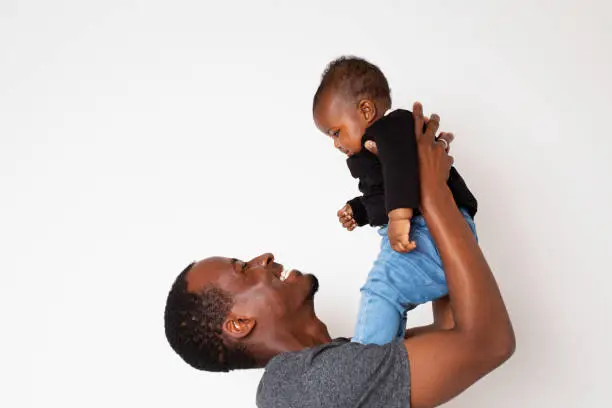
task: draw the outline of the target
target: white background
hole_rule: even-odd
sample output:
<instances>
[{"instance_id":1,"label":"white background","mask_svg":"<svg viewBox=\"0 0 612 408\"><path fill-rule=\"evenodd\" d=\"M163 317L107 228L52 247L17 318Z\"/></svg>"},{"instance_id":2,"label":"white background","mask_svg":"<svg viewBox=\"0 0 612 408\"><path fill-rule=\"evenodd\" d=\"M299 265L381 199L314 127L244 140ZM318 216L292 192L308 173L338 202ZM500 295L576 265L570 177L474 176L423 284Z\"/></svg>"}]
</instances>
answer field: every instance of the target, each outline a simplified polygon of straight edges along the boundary
<instances>
[{"instance_id":1,"label":"white background","mask_svg":"<svg viewBox=\"0 0 612 408\"><path fill-rule=\"evenodd\" d=\"M482 246L498 279L516 329L518 348L512 360L447 406L464 407L611 407L609 384L610 351L611 215L610 117L612 113L612 7L608 1L354 1L319 2L21 1L1 0L0 5L0 237L1 407L144 407L159 406L252 407L260 370L225 375L196 372L181 361L165 342L162 316L166 294L175 276L191 261L216 254L247 259L270 250L278 260L321 277L318 311L334 336L351 335L361 285L377 252L378 235L370 228L347 234L336 222L335 211L358 191L340 155L311 122L311 100L326 62L342 54L358 54L379 65L389 78L396 107L410 107L414 99L423 102L426 111L441 113L442 129L456 132L455 163L481 202L477 222ZM428 306L411 313L410 325L429 321Z\"/></svg>"}]
</instances>

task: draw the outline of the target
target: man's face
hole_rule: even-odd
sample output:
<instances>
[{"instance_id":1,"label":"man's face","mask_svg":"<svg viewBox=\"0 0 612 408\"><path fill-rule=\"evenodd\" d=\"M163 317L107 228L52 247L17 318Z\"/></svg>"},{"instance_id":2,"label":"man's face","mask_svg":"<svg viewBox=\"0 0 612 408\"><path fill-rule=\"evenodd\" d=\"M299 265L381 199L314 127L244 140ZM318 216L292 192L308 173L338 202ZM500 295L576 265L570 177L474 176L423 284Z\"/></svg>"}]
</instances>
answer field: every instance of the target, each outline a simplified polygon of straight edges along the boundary
<instances>
[{"instance_id":1,"label":"man's face","mask_svg":"<svg viewBox=\"0 0 612 408\"><path fill-rule=\"evenodd\" d=\"M233 299L233 305L230 319L252 319L255 323L255 330L276 331L291 330L290 326L297 324L302 320L315 318L314 313L313 297L318 289L318 280L312 275L306 275L296 270L290 270L275 262L272 254L264 254L246 262L236 259L218 257L205 259L195 264L186 277L189 292L196 292L209 285L213 285L231 295Z\"/></svg>"},{"instance_id":2,"label":"man's face","mask_svg":"<svg viewBox=\"0 0 612 408\"><path fill-rule=\"evenodd\" d=\"M336 91L330 89L323 92L313 113L316 126L322 132L333 139L334 146L349 157L361 151L362 147L362 139L369 122L364 116L357 105L347 101L345 97Z\"/></svg>"}]
</instances>

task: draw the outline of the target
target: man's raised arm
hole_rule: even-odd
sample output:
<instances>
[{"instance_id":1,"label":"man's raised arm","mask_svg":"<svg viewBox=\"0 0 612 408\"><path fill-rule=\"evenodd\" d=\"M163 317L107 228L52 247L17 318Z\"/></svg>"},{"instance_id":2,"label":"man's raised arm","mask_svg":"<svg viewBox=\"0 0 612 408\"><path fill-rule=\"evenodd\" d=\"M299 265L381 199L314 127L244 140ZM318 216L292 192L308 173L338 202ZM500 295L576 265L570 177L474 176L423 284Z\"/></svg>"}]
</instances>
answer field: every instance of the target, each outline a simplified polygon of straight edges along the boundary
<instances>
[{"instance_id":1,"label":"man's raised arm","mask_svg":"<svg viewBox=\"0 0 612 408\"><path fill-rule=\"evenodd\" d=\"M411 402L413 408L432 407L439 405L453 398L500 365L511 356L515 348L514 332L504 303L494 277L473 235L458 209L446 182L452 161L445 151L443 143L436 142L434 136L438 129L439 117L433 114L428 123L426 133L422 131L424 122L422 106L416 102L413 109L418 148L421 191L421 209L441 256L444 267L455 324L451 329L427 332L405 339L404 343L408 351L411 375Z\"/></svg>"}]
</instances>

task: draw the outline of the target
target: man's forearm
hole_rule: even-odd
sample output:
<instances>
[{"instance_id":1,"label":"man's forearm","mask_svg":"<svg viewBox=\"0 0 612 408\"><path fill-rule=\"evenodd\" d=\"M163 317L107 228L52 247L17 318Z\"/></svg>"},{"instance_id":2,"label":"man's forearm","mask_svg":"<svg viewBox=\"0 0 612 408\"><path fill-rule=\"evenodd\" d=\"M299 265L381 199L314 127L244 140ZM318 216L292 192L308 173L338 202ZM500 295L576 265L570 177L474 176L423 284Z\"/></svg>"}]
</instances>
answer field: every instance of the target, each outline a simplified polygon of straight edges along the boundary
<instances>
[{"instance_id":1,"label":"man's forearm","mask_svg":"<svg viewBox=\"0 0 612 408\"><path fill-rule=\"evenodd\" d=\"M443 186L423 199L423 214L440 253L445 271L455 323L455 330L463 331L487 342L493 340L496 335L501 339L513 339L512 327L505 306L494 277L473 235L458 209L447 186Z\"/></svg>"}]
</instances>

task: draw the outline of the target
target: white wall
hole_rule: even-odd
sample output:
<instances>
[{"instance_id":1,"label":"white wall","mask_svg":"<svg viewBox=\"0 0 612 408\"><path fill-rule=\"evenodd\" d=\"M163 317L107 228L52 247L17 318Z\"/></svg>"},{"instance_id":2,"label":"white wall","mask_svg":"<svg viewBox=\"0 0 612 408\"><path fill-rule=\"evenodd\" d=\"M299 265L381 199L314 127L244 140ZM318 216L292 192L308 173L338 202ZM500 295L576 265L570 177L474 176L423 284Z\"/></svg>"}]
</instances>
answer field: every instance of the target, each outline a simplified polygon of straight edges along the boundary
<instances>
[{"instance_id":1,"label":"white wall","mask_svg":"<svg viewBox=\"0 0 612 408\"><path fill-rule=\"evenodd\" d=\"M609 389L610 344L611 214L610 117L612 113L612 39L609 1L440 1L298 2L6 1L0 2L0 235L1 407L252 406L260 371L220 375L195 372L174 355L164 339L162 318L165 296L174 277L189 261L216 254L248 258L272 250L280 261L319 275L322 283L317 309L334 336L351 335L360 288L378 248L377 235L371 228L348 234L336 224L335 211L357 191L341 156L311 123L311 98L326 62L340 54L355 53L380 65L389 78L397 106L410 107L414 100L422 100L426 111L441 113L443 129L457 133L453 150L458 167L481 202L477 220L481 242L503 291L516 329L519 349L511 361L447 406L460 407L603 407L612 405ZM412 324L428 322L428 310L422 307L409 317Z\"/></svg>"}]
</instances>

